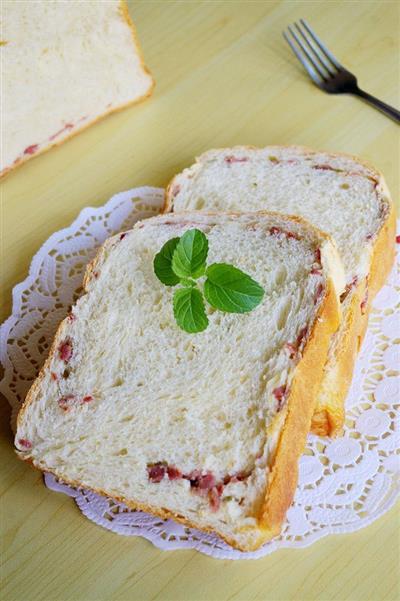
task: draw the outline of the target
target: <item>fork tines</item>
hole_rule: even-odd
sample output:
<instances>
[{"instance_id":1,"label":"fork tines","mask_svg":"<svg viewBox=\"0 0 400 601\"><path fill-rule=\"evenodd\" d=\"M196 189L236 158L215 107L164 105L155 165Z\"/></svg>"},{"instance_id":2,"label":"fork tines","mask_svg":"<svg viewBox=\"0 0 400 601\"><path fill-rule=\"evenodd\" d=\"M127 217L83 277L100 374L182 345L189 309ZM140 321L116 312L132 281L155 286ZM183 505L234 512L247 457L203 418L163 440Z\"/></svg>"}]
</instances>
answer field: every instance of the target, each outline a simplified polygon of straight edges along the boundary
<instances>
[{"instance_id":1,"label":"fork tines","mask_svg":"<svg viewBox=\"0 0 400 601\"><path fill-rule=\"evenodd\" d=\"M282 32L284 37L290 46L295 55L303 65L306 70L314 82L319 85L327 80L343 68L342 66L305 21L306 20L300 19L300 23L294 23L297 33L292 26L288 26L289 35L286 31Z\"/></svg>"}]
</instances>

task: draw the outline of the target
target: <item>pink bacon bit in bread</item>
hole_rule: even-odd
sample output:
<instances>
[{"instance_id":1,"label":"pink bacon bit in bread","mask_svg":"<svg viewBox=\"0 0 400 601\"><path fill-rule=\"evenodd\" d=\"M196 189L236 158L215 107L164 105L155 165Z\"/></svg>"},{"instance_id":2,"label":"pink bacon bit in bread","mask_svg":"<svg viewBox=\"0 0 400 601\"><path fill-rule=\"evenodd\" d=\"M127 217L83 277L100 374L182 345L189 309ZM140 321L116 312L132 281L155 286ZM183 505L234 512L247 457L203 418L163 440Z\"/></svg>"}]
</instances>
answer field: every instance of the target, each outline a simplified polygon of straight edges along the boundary
<instances>
[{"instance_id":1,"label":"pink bacon bit in bread","mask_svg":"<svg viewBox=\"0 0 400 601\"><path fill-rule=\"evenodd\" d=\"M320 248L317 248L314 252L314 262L319 264L320 266L321 264L321 252Z\"/></svg>"},{"instance_id":2,"label":"pink bacon bit in bread","mask_svg":"<svg viewBox=\"0 0 400 601\"><path fill-rule=\"evenodd\" d=\"M76 404L77 400L76 396L73 394L67 394L58 399L58 404L61 409L65 411L68 411L72 406Z\"/></svg>"},{"instance_id":3,"label":"pink bacon bit in bread","mask_svg":"<svg viewBox=\"0 0 400 601\"><path fill-rule=\"evenodd\" d=\"M347 284L346 284L344 292L340 295L340 302L342 303L346 298L352 289L357 285L358 281L358 276L354 276L351 282Z\"/></svg>"},{"instance_id":4,"label":"pink bacon bit in bread","mask_svg":"<svg viewBox=\"0 0 400 601\"><path fill-rule=\"evenodd\" d=\"M315 292L314 297L314 304L316 304L319 302L323 295L324 289L324 285L321 283L319 283Z\"/></svg>"},{"instance_id":5,"label":"pink bacon bit in bread","mask_svg":"<svg viewBox=\"0 0 400 601\"><path fill-rule=\"evenodd\" d=\"M326 171L343 172L343 170L341 169L335 168L328 164L321 164L319 165L313 165L312 168L313 169L317 170Z\"/></svg>"},{"instance_id":6,"label":"pink bacon bit in bread","mask_svg":"<svg viewBox=\"0 0 400 601\"><path fill-rule=\"evenodd\" d=\"M299 351L300 346L302 345L307 335L308 330L307 326L306 326L301 329L295 342L292 343L288 342L284 345L285 350L288 354L290 359L296 358L295 357Z\"/></svg>"},{"instance_id":7,"label":"pink bacon bit in bread","mask_svg":"<svg viewBox=\"0 0 400 601\"><path fill-rule=\"evenodd\" d=\"M18 439L18 443L24 450L28 450L32 448L32 443L28 440L23 438L19 438L21 439Z\"/></svg>"},{"instance_id":8,"label":"pink bacon bit in bread","mask_svg":"<svg viewBox=\"0 0 400 601\"><path fill-rule=\"evenodd\" d=\"M169 480L175 480L179 479L183 477L181 471L174 466L168 466L167 468L167 472Z\"/></svg>"},{"instance_id":9,"label":"pink bacon bit in bread","mask_svg":"<svg viewBox=\"0 0 400 601\"><path fill-rule=\"evenodd\" d=\"M53 381L57 381L58 379L58 377L56 373L55 372L51 372L50 375L50 376Z\"/></svg>"},{"instance_id":10,"label":"pink bacon bit in bread","mask_svg":"<svg viewBox=\"0 0 400 601\"><path fill-rule=\"evenodd\" d=\"M331 166L327 164L323 164L319 165L315 165L311 167L314 169L319 170L333 170Z\"/></svg>"},{"instance_id":11,"label":"pink bacon bit in bread","mask_svg":"<svg viewBox=\"0 0 400 601\"><path fill-rule=\"evenodd\" d=\"M71 123L67 123L64 127L57 131L56 133L49 137L50 142L60 135L65 131L67 131L73 128L75 126Z\"/></svg>"},{"instance_id":12,"label":"pink bacon bit in bread","mask_svg":"<svg viewBox=\"0 0 400 601\"><path fill-rule=\"evenodd\" d=\"M308 330L307 326L306 326L301 329L297 338L296 341L297 349L298 347L298 350L305 340L307 336Z\"/></svg>"},{"instance_id":13,"label":"pink bacon bit in bread","mask_svg":"<svg viewBox=\"0 0 400 601\"><path fill-rule=\"evenodd\" d=\"M219 510L220 506L220 498L222 494L222 490L219 486L213 488L208 492L208 496L211 509L215 512Z\"/></svg>"},{"instance_id":14,"label":"pink bacon bit in bread","mask_svg":"<svg viewBox=\"0 0 400 601\"><path fill-rule=\"evenodd\" d=\"M69 322L74 322L76 319L76 317L72 311L67 315L67 318Z\"/></svg>"},{"instance_id":15,"label":"pink bacon bit in bread","mask_svg":"<svg viewBox=\"0 0 400 601\"><path fill-rule=\"evenodd\" d=\"M243 482L251 475L251 471L241 471L231 475L226 475L222 481L217 481L215 475L209 471L203 472L197 469L192 470L189 474L185 474L179 470L175 465L169 465L164 460L159 462L148 464L147 469L148 479L153 483L159 483L167 476L170 481L181 479L189 480L190 484L190 488L194 494L203 497L207 497L211 507L216 512L220 506L220 500L225 486L231 483Z\"/></svg>"},{"instance_id":16,"label":"pink bacon bit in bread","mask_svg":"<svg viewBox=\"0 0 400 601\"><path fill-rule=\"evenodd\" d=\"M236 163L243 163L248 161L250 159L247 157L242 157L240 158L233 155L229 155L224 158L224 161L229 164Z\"/></svg>"},{"instance_id":17,"label":"pink bacon bit in bread","mask_svg":"<svg viewBox=\"0 0 400 601\"><path fill-rule=\"evenodd\" d=\"M287 342L284 347L290 359L296 358L295 357L296 355L298 350L294 344Z\"/></svg>"},{"instance_id":18,"label":"pink bacon bit in bread","mask_svg":"<svg viewBox=\"0 0 400 601\"><path fill-rule=\"evenodd\" d=\"M223 486L227 485L231 483L234 483L241 482L247 479L251 474L251 472L240 471L235 474L231 474L233 475L228 474L224 477L223 482Z\"/></svg>"},{"instance_id":19,"label":"pink bacon bit in bread","mask_svg":"<svg viewBox=\"0 0 400 601\"><path fill-rule=\"evenodd\" d=\"M272 235L278 235L282 233L283 233L282 229L275 226L274 226L270 228L269 233Z\"/></svg>"},{"instance_id":20,"label":"pink bacon bit in bread","mask_svg":"<svg viewBox=\"0 0 400 601\"><path fill-rule=\"evenodd\" d=\"M215 488L216 488L217 491L219 495L222 495L223 489L223 485L222 483L218 483Z\"/></svg>"},{"instance_id":21,"label":"pink bacon bit in bread","mask_svg":"<svg viewBox=\"0 0 400 601\"><path fill-rule=\"evenodd\" d=\"M282 386L275 388L272 392L272 393L278 402L278 406L277 409L278 413L281 410L286 399L287 394L287 390L286 385L282 385Z\"/></svg>"},{"instance_id":22,"label":"pink bacon bit in bread","mask_svg":"<svg viewBox=\"0 0 400 601\"><path fill-rule=\"evenodd\" d=\"M200 470L194 469L196 470L192 470L188 475L183 474L183 478L191 481L191 484L193 481L193 485L197 485L198 478L202 475L201 474Z\"/></svg>"},{"instance_id":23,"label":"pink bacon bit in bread","mask_svg":"<svg viewBox=\"0 0 400 601\"><path fill-rule=\"evenodd\" d=\"M212 490L216 484L215 478L213 474L209 472L205 474L200 476L197 481L197 486L195 486L196 492L202 496L207 496L208 492Z\"/></svg>"},{"instance_id":24,"label":"pink bacon bit in bread","mask_svg":"<svg viewBox=\"0 0 400 601\"><path fill-rule=\"evenodd\" d=\"M269 233L272 235L282 235L286 236L286 238L290 239L290 238L294 239L299 240L299 236L293 232L288 231L290 232L285 231L278 227L274 226L269 229Z\"/></svg>"},{"instance_id":25,"label":"pink bacon bit in bread","mask_svg":"<svg viewBox=\"0 0 400 601\"><path fill-rule=\"evenodd\" d=\"M71 358L73 354L72 341L68 338L60 344L58 348L59 356L60 359L66 363L68 363Z\"/></svg>"},{"instance_id":26,"label":"pink bacon bit in bread","mask_svg":"<svg viewBox=\"0 0 400 601\"><path fill-rule=\"evenodd\" d=\"M32 145L31 145L26 148L25 149L23 153L25 155L30 155L34 154L37 150L39 146L38 144L34 144Z\"/></svg>"},{"instance_id":27,"label":"pink bacon bit in bread","mask_svg":"<svg viewBox=\"0 0 400 601\"><path fill-rule=\"evenodd\" d=\"M94 400L93 396L89 395L85 395L85 396L80 398L75 395L71 393L63 396L58 400L58 405L62 410L67 411L71 408L81 406Z\"/></svg>"},{"instance_id":28,"label":"pink bacon bit in bread","mask_svg":"<svg viewBox=\"0 0 400 601\"><path fill-rule=\"evenodd\" d=\"M400 235L396 235L396 239L395 239L397 244L400 244Z\"/></svg>"},{"instance_id":29,"label":"pink bacon bit in bread","mask_svg":"<svg viewBox=\"0 0 400 601\"><path fill-rule=\"evenodd\" d=\"M147 467L147 471L149 480L154 483L158 483L162 481L166 473L167 468L166 464L162 462L160 462L153 464L149 464Z\"/></svg>"}]
</instances>

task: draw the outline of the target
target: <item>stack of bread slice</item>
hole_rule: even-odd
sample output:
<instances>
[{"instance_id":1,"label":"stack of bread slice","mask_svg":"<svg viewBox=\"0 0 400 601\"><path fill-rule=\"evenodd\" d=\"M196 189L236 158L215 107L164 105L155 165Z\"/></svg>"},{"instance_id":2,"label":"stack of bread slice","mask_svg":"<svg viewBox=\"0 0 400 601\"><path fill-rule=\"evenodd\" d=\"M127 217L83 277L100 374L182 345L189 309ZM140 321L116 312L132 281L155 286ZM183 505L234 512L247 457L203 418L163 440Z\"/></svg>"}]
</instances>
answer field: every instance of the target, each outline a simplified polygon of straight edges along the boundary
<instances>
[{"instance_id":1,"label":"stack of bread slice","mask_svg":"<svg viewBox=\"0 0 400 601\"><path fill-rule=\"evenodd\" d=\"M261 149L250 147L239 146L231 148L211 150L200 156L195 163L173 179L166 192L164 211L208 210L249 211L269 210L300 216L331 236L336 243L344 266L346 283L341 295L343 318L341 325L330 346L323 382L319 393L312 424L313 432L322 435L335 435L341 432L344 421L344 403L351 381L355 359L365 333L372 299L383 284L393 263L395 242L395 211L383 176L369 165L351 156L321 152L298 146L272 146Z\"/></svg>"},{"instance_id":2,"label":"stack of bread slice","mask_svg":"<svg viewBox=\"0 0 400 601\"><path fill-rule=\"evenodd\" d=\"M326 433L338 432L343 422L343 399L351 366L342 364L341 355L352 361L365 327L370 298L380 286L392 260L393 208L380 175L354 160L292 148L256 149L237 148L206 153L195 165L174 178L166 193L166 209L174 212L140 222L131 231L109 238L87 270L84 294L60 326L49 355L20 412L15 443L19 457L73 485L86 487L123 501L129 507L142 509L218 535L240 550L252 550L279 533L296 489L299 459L314 418L314 429ZM232 264L255 279L264 290L263 301L247 314L227 313L206 307L209 326L194 335L179 329L173 315L173 289L162 284L153 271L153 259L166 242L195 227L208 237L210 263Z\"/></svg>"}]
</instances>

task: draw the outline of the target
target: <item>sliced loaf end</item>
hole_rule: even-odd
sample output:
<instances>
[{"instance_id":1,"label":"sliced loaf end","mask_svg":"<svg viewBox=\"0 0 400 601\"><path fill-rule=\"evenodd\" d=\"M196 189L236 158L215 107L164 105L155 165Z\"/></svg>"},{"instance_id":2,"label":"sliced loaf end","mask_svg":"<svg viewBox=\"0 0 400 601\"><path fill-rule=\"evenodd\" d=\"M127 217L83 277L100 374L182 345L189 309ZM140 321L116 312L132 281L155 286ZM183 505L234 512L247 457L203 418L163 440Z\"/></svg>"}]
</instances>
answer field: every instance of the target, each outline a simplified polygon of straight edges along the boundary
<instances>
[{"instance_id":1,"label":"sliced loaf end","mask_svg":"<svg viewBox=\"0 0 400 601\"><path fill-rule=\"evenodd\" d=\"M1 98L3 109L3 147L0 177L16 167L76 134L106 115L146 98L152 93L154 81L145 65L125 0L109 0L105 2L85 2L71 0L67 3L40 1L33 2L16 2L7 4L1 49L4 74ZM24 80L24 96L27 100L21 102L21 80Z\"/></svg>"}]
</instances>

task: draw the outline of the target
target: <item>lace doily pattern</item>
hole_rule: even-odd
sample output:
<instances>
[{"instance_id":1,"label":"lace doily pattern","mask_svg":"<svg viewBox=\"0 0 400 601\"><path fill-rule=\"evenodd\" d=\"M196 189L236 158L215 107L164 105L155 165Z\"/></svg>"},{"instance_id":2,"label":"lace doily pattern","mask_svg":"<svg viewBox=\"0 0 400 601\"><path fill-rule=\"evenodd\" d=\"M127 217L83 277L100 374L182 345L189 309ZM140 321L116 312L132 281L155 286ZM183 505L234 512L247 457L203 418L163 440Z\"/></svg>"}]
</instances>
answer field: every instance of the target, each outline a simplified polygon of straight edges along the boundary
<instances>
[{"instance_id":1,"label":"lace doily pattern","mask_svg":"<svg viewBox=\"0 0 400 601\"><path fill-rule=\"evenodd\" d=\"M71 496L85 516L107 529L120 534L142 536L161 549L194 548L213 557L228 559L259 558L283 547L304 547L329 534L354 531L368 525L391 507L400 493L399 417L400 413L400 284L398 251L397 261L388 281L374 301L368 331L356 366L351 389L348 396L345 431L342 438L329 440L310 435L305 453L300 462L299 484L294 502L287 515L287 520L281 535L255 552L245 553L234 550L217 537L138 511L129 510L123 504L82 489L74 489L46 474L45 479L47 487ZM140 188L117 194L103 208L85 208L71 226L52 235L35 256L27 279L13 289L13 314L1 327L0 356L5 369L0 388L12 407L12 426L15 427L16 414L29 388L45 359L57 326L81 292L81 284L87 263L92 259L101 243L109 236L130 228L136 221L159 213L163 198L163 189Z\"/></svg>"}]
</instances>

